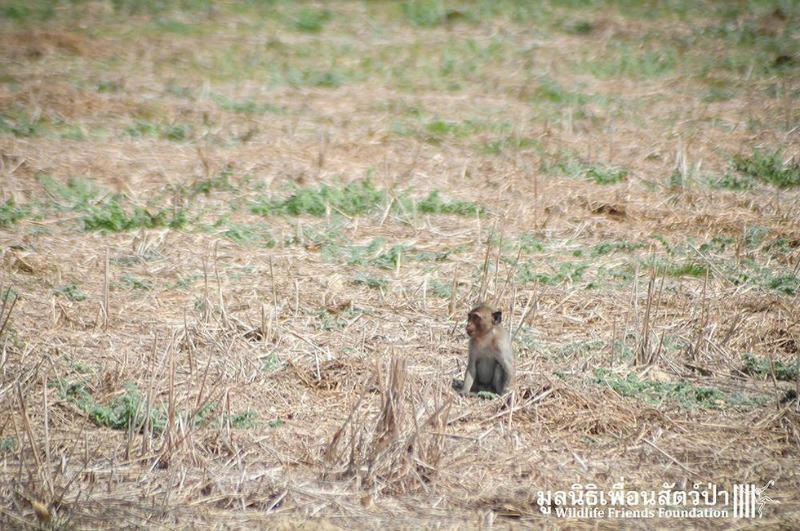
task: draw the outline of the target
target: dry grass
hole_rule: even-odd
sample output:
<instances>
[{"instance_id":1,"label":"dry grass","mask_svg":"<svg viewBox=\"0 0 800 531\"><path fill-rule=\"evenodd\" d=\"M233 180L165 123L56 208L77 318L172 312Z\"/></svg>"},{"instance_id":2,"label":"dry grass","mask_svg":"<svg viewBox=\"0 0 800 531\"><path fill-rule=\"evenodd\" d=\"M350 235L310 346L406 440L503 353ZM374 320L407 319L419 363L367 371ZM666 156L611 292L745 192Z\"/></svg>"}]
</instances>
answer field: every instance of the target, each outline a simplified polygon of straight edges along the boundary
<instances>
[{"instance_id":1,"label":"dry grass","mask_svg":"<svg viewBox=\"0 0 800 531\"><path fill-rule=\"evenodd\" d=\"M638 42L655 30L689 40L692 30L668 17L631 21L614 9L584 12L553 8L554 18L533 30L502 15L471 22L454 10L450 24L416 28L380 4L332 3L333 17L321 34L285 30L279 18L251 19L226 5L203 14L179 13L164 17L186 23L198 16L200 33L161 30L147 13L122 22L104 2L87 2L65 9L56 20L28 25L1 20L0 114L16 126L31 121L34 134L0 133L0 199L35 211L0 229L0 286L14 290L0 305L0 519L3 528L450 528L488 526L617 528L621 522L544 518L536 501L536 491L593 483L606 490L622 476L628 489L691 488L694 483L776 483L763 520L691 520L680 524L702 528L760 525L789 529L800 526L800 410L786 395L800 384L776 378L776 366L800 361L798 294L769 288L771 278L799 276L800 193L759 183L747 190L712 187L705 179L721 180L733 155L780 147L789 165L798 157L797 67L775 75L712 68L711 80L732 90L728 99L704 100L710 81L688 66L663 75L593 75L580 67L579 56L600 65L616 42ZM499 305L514 332L519 377L513 393L498 400L463 399L450 388L466 360L463 316L482 297ZM94 206L119 193L129 208L158 204L191 213L186 225L100 232L83 229L84 214L41 177L63 184L75 176L97 187ZM265 198L285 198L295 188L341 187L366 177L387 195L379 207L360 214L256 215L249 208ZM331 45L350 52L329 63L346 74L340 86L269 84L257 53L285 53L288 65L312 59L292 55L295 46L319 47L322 64ZM418 201L434 191L485 208L483 216L401 210L404 194ZM770 35L797 23L798 14L757 11L736 19ZM649 383L662 391L681 384L722 392L711 404L647 393ZM627 176L613 184L598 184L579 170L552 170L557 161L589 168L626 168ZM103 426L85 398L106 412L121 403L131 418L120 429ZM538 89L549 79L586 96L549 103ZM593 21L591 37L556 30L559 18ZM772 362L767 379L743 370L744 352ZM442 49L478 66L447 78ZM682 55L687 65L725 52L722 42ZM492 43L531 53L479 59ZM241 112L219 101L271 105L270 110ZM222 49L243 72L221 71ZM640 383L629 394L616 385L631 375ZM653 520L626 520L628 528L653 528ZM225 174L224 185L189 194ZM493 154L484 147L496 140L508 146ZM702 267L705 274L673 272L687 266ZM253 232L252 239L231 237L233 229ZM692 27L722 24L710 15ZM145 129L186 124L186 138L177 129ZM788 96L764 97L775 85Z\"/></svg>"}]
</instances>

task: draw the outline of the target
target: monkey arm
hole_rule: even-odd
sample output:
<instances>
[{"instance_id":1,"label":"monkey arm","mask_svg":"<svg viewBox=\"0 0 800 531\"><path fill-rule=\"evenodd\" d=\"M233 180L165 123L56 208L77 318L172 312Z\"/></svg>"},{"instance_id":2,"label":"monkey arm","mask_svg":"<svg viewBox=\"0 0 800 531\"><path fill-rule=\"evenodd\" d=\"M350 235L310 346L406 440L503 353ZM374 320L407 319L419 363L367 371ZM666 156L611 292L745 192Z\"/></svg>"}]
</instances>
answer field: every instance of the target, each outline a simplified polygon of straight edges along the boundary
<instances>
[{"instance_id":1,"label":"monkey arm","mask_svg":"<svg viewBox=\"0 0 800 531\"><path fill-rule=\"evenodd\" d=\"M469 394L472 388L477 368L476 365L475 355L471 346L468 361L467 368L465 372L463 387L461 391L461 394L465 395Z\"/></svg>"}]
</instances>

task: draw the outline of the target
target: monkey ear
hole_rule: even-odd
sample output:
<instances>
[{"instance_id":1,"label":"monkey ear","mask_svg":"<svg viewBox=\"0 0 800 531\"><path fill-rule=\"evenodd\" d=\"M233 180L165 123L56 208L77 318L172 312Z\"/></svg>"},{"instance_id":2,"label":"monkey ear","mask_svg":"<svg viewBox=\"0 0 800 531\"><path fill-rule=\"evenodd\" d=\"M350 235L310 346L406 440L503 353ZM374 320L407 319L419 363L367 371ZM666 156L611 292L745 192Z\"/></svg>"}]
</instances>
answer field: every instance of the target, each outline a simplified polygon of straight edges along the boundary
<instances>
[{"instance_id":1,"label":"monkey ear","mask_svg":"<svg viewBox=\"0 0 800 531\"><path fill-rule=\"evenodd\" d=\"M492 313L493 323L496 324L501 324L502 320L502 311L499 311L499 310Z\"/></svg>"}]
</instances>

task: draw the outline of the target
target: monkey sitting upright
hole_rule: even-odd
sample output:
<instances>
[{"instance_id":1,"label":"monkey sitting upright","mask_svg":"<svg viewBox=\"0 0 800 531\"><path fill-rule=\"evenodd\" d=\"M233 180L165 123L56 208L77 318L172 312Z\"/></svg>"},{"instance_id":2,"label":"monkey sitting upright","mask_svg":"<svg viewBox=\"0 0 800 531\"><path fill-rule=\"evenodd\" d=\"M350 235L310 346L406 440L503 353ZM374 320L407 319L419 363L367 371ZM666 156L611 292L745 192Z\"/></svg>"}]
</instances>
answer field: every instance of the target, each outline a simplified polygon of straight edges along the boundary
<instances>
[{"instance_id":1,"label":"monkey sitting upright","mask_svg":"<svg viewBox=\"0 0 800 531\"><path fill-rule=\"evenodd\" d=\"M481 304L469 312L466 333L470 337L468 355L468 362L461 393L465 395L486 391L501 395L511 387L515 374L514 361L510 337L501 324L502 318L502 312L485 304Z\"/></svg>"}]
</instances>

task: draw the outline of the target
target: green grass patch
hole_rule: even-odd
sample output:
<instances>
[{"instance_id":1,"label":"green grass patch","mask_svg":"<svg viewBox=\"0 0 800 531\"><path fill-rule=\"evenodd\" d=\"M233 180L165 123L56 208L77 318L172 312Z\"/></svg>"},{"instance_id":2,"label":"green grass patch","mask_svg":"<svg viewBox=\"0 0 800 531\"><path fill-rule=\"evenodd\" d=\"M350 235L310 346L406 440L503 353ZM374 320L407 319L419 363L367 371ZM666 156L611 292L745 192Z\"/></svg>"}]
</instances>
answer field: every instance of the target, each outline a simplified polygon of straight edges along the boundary
<instances>
[{"instance_id":1,"label":"green grass patch","mask_svg":"<svg viewBox=\"0 0 800 531\"><path fill-rule=\"evenodd\" d=\"M786 269L781 272L769 268L763 267L750 258L741 258L739 262L735 268L730 267L727 277L734 285L755 285L786 295L795 296L800 290L800 279L792 272Z\"/></svg>"},{"instance_id":2,"label":"green grass patch","mask_svg":"<svg viewBox=\"0 0 800 531\"><path fill-rule=\"evenodd\" d=\"M402 244L389 244L385 238L378 237L373 239L365 245L358 245L336 241L330 241L322 246L322 259L327 262L361 266L372 266L382 269L394 269L405 263L412 262L426 262L446 260L451 254L462 252L469 246L457 246L453 248L435 252L416 249L410 246ZM354 283L367 285L371 287L386 287L385 281L365 276L357 276Z\"/></svg>"},{"instance_id":3,"label":"green grass patch","mask_svg":"<svg viewBox=\"0 0 800 531\"><path fill-rule=\"evenodd\" d=\"M148 408L135 385L130 382L125 382L125 393L115 397L107 404L102 404L95 402L89 391L85 380L66 383L62 381L53 382L58 388L58 393L60 397L74 404L86 414L90 420L99 426L113 429L126 431L133 428L142 429L147 421L153 433L162 433L166 423L166 414L164 410L152 407Z\"/></svg>"},{"instance_id":4,"label":"green grass patch","mask_svg":"<svg viewBox=\"0 0 800 531\"><path fill-rule=\"evenodd\" d=\"M725 172L719 179L712 176L707 178L708 185L713 188L744 191L752 189L756 185L756 180L752 177L748 175L744 175L737 172Z\"/></svg>"},{"instance_id":5,"label":"green grass patch","mask_svg":"<svg viewBox=\"0 0 800 531\"><path fill-rule=\"evenodd\" d=\"M274 352L264 358L261 358L260 362L260 369L265 372L269 373L274 371L281 367L281 362L280 357Z\"/></svg>"},{"instance_id":6,"label":"green grass patch","mask_svg":"<svg viewBox=\"0 0 800 531\"><path fill-rule=\"evenodd\" d=\"M332 12L327 9L317 9L303 8L292 19L291 27L297 31L309 33L316 33L321 32L327 22L331 20L332 16Z\"/></svg>"},{"instance_id":7,"label":"green grass patch","mask_svg":"<svg viewBox=\"0 0 800 531\"><path fill-rule=\"evenodd\" d=\"M390 194L385 190L376 188L368 179L351 182L343 186L323 185L317 189L307 188L298 188L286 199L274 199L260 198L251 208L251 212L262 215L287 215L294 216L307 215L319 217L338 212L349 216L367 214L392 201ZM398 195L392 205L392 211L407 214L414 212L426 214L454 214L466 216L473 216L485 213L483 208L471 202L459 200L444 200L438 190L433 190L424 198L415 201L409 198L409 193L405 192Z\"/></svg>"},{"instance_id":8,"label":"green grass patch","mask_svg":"<svg viewBox=\"0 0 800 531\"><path fill-rule=\"evenodd\" d=\"M191 125L182 123L156 123L146 120L140 119L136 119L133 124L125 128L125 132L133 138L151 137L166 140L179 142L191 139L193 132L193 128Z\"/></svg>"},{"instance_id":9,"label":"green grass patch","mask_svg":"<svg viewBox=\"0 0 800 531\"><path fill-rule=\"evenodd\" d=\"M148 14L150 15L161 14L172 11L195 12L202 10L209 11L213 4L213 0L111 0L111 4L116 12L124 14Z\"/></svg>"},{"instance_id":10,"label":"green grass patch","mask_svg":"<svg viewBox=\"0 0 800 531\"><path fill-rule=\"evenodd\" d=\"M55 18L58 2L50 0L34 0L28 1L14 0L4 1L0 7L0 18L6 19L21 24L32 22L41 22Z\"/></svg>"},{"instance_id":11,"label":"green grass patch","mask_svg":"<svg viewBox=\"0 0 800 531\"><path fill-rule=\"evenodd\" d=\"M584 354L601 351L606 348L606 342L597 340L595 341L577 342L564 345L559 347L556 352L556 355L561 358L567 358L576 355Z\"/></svg>"},{"instance_id":12,"label":"green grass patch","mask_svg":"<svg viewBox=\"0 0 800 531\"><path fill-rule=\"evenodd\" d=\"M518 236L517 241L519 248L522 252L527 254L544 252L546 246L537 237L529 233L523 233Z\"/></svg>"},{"instance_id":13,"label":"green grass patch","mask_svg":"<svg viewBox=\"0 0 800 531\"><path fill-rule=\"evenodd\" d=\"M12 437L7 437L0 440L0 454L5 454L15 452L17 448L18 444L16 439Z\"/></svg>"},{"instance_id":14,"label":"green grass patch","mask_svg":"<svg viewBox=\"0 0 800 531\"><path fill-rule=\"evenodd\" d=\"M626 378L602 368L596 368L593 372L592 383L608 386L620 394L636 399L653 406L660 406L666 403L675 403L686 409L723 409L727 407L746 408L762 406L769 401L769 397L761 396L747 396L737 392L733 393L727 393L713 387L697 386L686 381L672 382L658 382L640 379L632 372Z\"/></svg>"},{"instance_id":15,"label":"green grass patch","mask_svg":"<svg viewBox=\"0 0 800 531\"><path fill-rule=\"evenodd\" d=\"M254 410L248 410L241 413L233 415L229 418L231 427L237 429L249 429L259 427L261 423L258 418L258 412Z\"/></svg>"},{"instance_id":16,"label":"green grass patch","mask_svg":"<svg viewBox=\"0 0 800 531\"><path fill-rule=\"evenodd\" d=\"M583 179L602 185L614 184L622 182L626 180L630 172L627 168L608 166L586 163L573 152L561 152L551 156L544 157L542 162L541 169L544 173L555 175L562 175L574 178Z\"/></svg>"},{"instance_id":17,"label":"green grass patch","mask_svg":"<svg viewBox=\"0 0 800 531\"><path fill-rule=\"evenodd\" d=\"M302 215L321 216L337 211L347 215L365 214L373 209L385 198L385 194L374 187L370 181L354 181L342 187L323 185L319 189L303 188L297 189L292 195L285 199L271 200L262 200L251 208L252 213L264 215L285 215L298 216Z\"/></svg>"},{"instance_id":18,"label":"green grass patch","mask_svg":"<svg viewBox=\"0 0 800 531\"><path fill-rule=\"evenodd\" d=\"M625 77L635 79L653 79L673 72L679 63L678 54L673 48L666 46L644 46L640 43L632 43L621 41L610 41L600 55L596 54L586 55L576 63L576 71L581 72L587 72L600 79L608 79L620 77Z\"/></svg>"},{"instance_id":19,"label":"green grass patch","mask_svg":"<svg viewBox=\"0 0 800 531\"><path fill-rule=\"evenodd\" d=\"M144 228L151 228L166 227L176 229L183 227L187 221L185 209L143 207L136 205L129 205L122 194L110 198L94 206L88 207L88 213L82 220L86 231L98 231L119 232Z\"/></svg>"},{"instance_id":20,"label":"green grass patch","mask_svg":"<svg viewBox=\"0 0 800 531\"><path fill-rule=\"evenodd\" d=\"M87 299L88 295L84 292L74 283L70 283L59 287L54 290L54 294L57 295L63 296L72 301L80 302Z\"/></svg>"},{"instance_id":21,"label":"green grass patch","mask_svg":"<svg viewBox=\"0 0 800 531\"><path fill-rule=\"evenodd\" d=\"M481 150L488 155L498 155L509 150L514 151L530 149L541 150L541 141L524 137L514 136L505 136L482 145Z\"/></svg>"},{"instance_id":22,"label":"green grass patch","mask_svg":"<svg viewBox=\"0 0 800 531\"><path fill-rule=\"evenodd\" d=\"M583 170L583 177L597 184L615 184L624 181L627 177L630 171L625 168L592 166Z\"/></svg>"},{"instance_id":23,"label":"green grass patch","mask_svg":"<svg viewBox=\"0 0 800 531\"><path fill-rule=\"evenodd\" d=\"M256 245L268 248L274 247L277 243L270 233L267 228L261 225L234 224L225 222L226 227L222 232L223 236L237 243L247 245Z\"/></svg>"},{"instance_id":24,"label":"green grass patch","mask_svg":"<svg viewBox=\"0 0 800 531\"><path fill-rule=\"evenodd\" d=\"M143 228L153 228L164 227L176 229L183 227L188 223L188 211L186 207L177 208L170 206L161 206L162 197L155 198L146 206L135 205L123 194L110 195L90 180L70 176L64 184L46 175L36 177L48 193L48 198L38 205L37 217L43 215L50 209L83 213L81 219L84 230L118 232ZM198 193L223 186L218 181L202 182L189 193ZM0 206L0 220L3 220L3 210ZM220 176L223 183L226 176Z\"/></svg>"},{"instance_id":25,"label":"green grass patch","mask_svg":"<svg viewBox=\"0 0 800 531\"><path fill-rule=\"evenodd\" d=\"M86 380L68 382L59 380L51 381L51 385L57 387L59 397L73 403L86 414L88 418L98 426L123 431L135 430L140 432L147 424L152 432L156 434L162 433L167 423L167 413L165 407L157 407L148 403L141 395L136 385L128 381L124 385L125 392L113 398L106 404L96 402L89 391ZM188 424L195 426L203 423L216 407L216 403L209 403L194 414ZM181 417L188 418L189 414L185 412L178 412Z\"/></svg>"},{"instance_id":26,"label":"green grass patch","mask_svg":"<svg viewBox=\"0 0 800 531\"><path fill-rule=\"evenodd\" d=\"M772 278L767 282L767 286L774 291L776 291L785 295L793 296L797 294L800 289L800 278L792 274L784 274Z\"/></svg>"},{"instance_id":27,"label":"green grass patch","mask_svg":"<svg viewBox=\"0 0 800 531\"><path fill-rule=\"evenodd\" d=\"M382 278L376 277L363 273L359 273L355 275L353 283L357 285L364 285L370 288L375 289L384 289L389 286L389 282Z\"/></svg>"},{"instance_id":28,"label":"green grass patch","mask_svg":"<svg viewBox=\"0 0 800 531\"><path fill-rule=\"evenodd\" d=\"M646 247L646 244L641 242L629 242L620 241L616 242L603 242L592 247L589 254L594 257L612 254L617 252L630 253Z\"/></svg>"},{"instance_id":29,"label":"green grass patch","mask_svg":"<svg viewBox=\"0 0 800 531\"><path fill-rule=\"evenodd\" d=\"M709 271L708 265L694 262L679 264L671 263L665 267L665 275L676 278L684 277L705 278Z\"/></svg>"},{"instance_id":30,"label":"green grass patch","mask_svg":"<svg viewBox=\"0 0 800 531\"><path fill-rule=\"evenodd\" d=\"M748 353L742 356L742 372L764 379L771 377L774 369L775 379L783 381L793 381L797 378L798 372L798 364L796 360L786 363L779 360L774 361L774 365L769 359L753 355Z\"/></svg>"},{"instance_id":31,"label":"green grass patch","mask_svg":"<svg viewBox=\"0 0 800 531\"><path fill-rule=\"evenodd\" d=\"M447 10L444 3L440 0L409 0L402 3L402 9L407 21L413 26L418 27L432 27L443 24L447 21Z\"/></svg>"},{"instance_id":32,"label":"green grass patch","mask_svg":"<svg viewBox=\"0 0 800 531\"><path fill-rule=\"evenodd\" d=\"M24 108L16 104L0 113L0 134L8 134L17 137L27 138L40 134L43 123L41 117L34 117Z\"/></svg>"},{"instance_id":33,"label":"green grass patch","mask_svg":"<svg viewBox=\"0 0 800 531\"><path fill-rule=\"evenodd\" d=\"M720 253L725 251L730 248L734 247L736 243L736 239L732 237L726 236L714 235L711 240L703 243L699 246L699 250L703 253Z\"/></svg>"},{"instance_id":34,"label":"green grass patch","mask_svg":"<svg viewBox=\"0 0 800 531\"><path fill-rule=\"evenodd\" d=\"M152 285L145 281L139 279L132 275L128 273L123 273L120 277L120 286L127 289L142 290L152 290Z\"/></svg>"},{"instance_id":35,"label":"green grass patch","mask_svg":"<svg viewBox=\"0 0 800 531\"><path fill-rule=\"evenodd\" d=\"M69 177L66 183L62 183L46 175L40 175L38 179L45 189L57 199L66 203L58 205L70 209L85 208L96 200L101 191L95 184L88 180L76 177Z\"/></svg>"},{"instance_id":36,"label":"green grass patch","mask_svg":"<svg viewBox=\"0 0 800 531\"><path fill-rule=\"evenodd\" d=\"M780 188L788 188L800 186L800 162L793 159L785 162L780 151L769 152L761 150L754 150L750 156L736 155L731 160L731 167L745 175Z\"/></svg>"},{"instance_id":37,"label":"green grass patch","mask_svg":"<svg viewBox=\"0 0 800 531\"><path fill-rule=\"evenodd\" d=\"M443 282L437 279L431 279L428 285L428 292L434 296L441 298L450 298L452 294L452 284L447 282Z\"/></svg>"},{"instance_id":38,"label":"green grass patch","mask_svg":"<svg viewBox=\"0 0 800 531\"><path fill-rule=\"evenodd\" d=\"M250 100L239 100L231 99L221 95L213 95L212 100L216 103L219 108L230 112L249 115L278 114L283 114L284 110L279 106L269 103Z\"/></svg>"},{"instance_id":39,"label":"green grass patch","mask_svg":"<svg viewBox=\"0 0 800 531\"><path fill-rule=\"evenodd\" d=\"M537 282L544 285L551 286L557 286L565 283L569 283L573 284L581 281L585 272L589 268L589 264L585 263L564 262L560 264L548 266L546 270L534 270L535 265L528 262L517 262L513 259L503 259L510 264L517 266L517 278L520 283L530 283Z\"/></svg>"},{"instance_id":40,"label":"green grass patch","mask_svg":"<svg viewBox=\"0 0 800 531\"><path fill-rule=\"evenodd\" d=\"M417 202L416 206L418 212L426 214L453 214L473 217L477 215L485 214L485 209L470 201L457 200L447 201L442 198L439 190L434 190L425 198Z\"/></svg>"},{"instance_id":41,"label":"green grass patch","mask_svg":"<svg viewBox=\"0 0 800 531\"><path fill-rule=\"evenodd\" d=\"M190 186L188 190L189 197L192 197L201 194L203 194L208 197L212 191L234 191L234 187L230 179L232 175L230 168L222 171L216 176L194 182Z\"/></svg>"},{"instance_id":42,"label":"green grass patch","mask_svg":"<svg viewBox=\"0 0 800 531\"><path fill-rule=\"evenodd\" d=\"M29 208L26 206L17 206L17 205L13 198L9 198L4 202L0 204L0 228L9 228L16 224L20 220L25 218L29 213Z\"/></svg>"}]
</instances>

